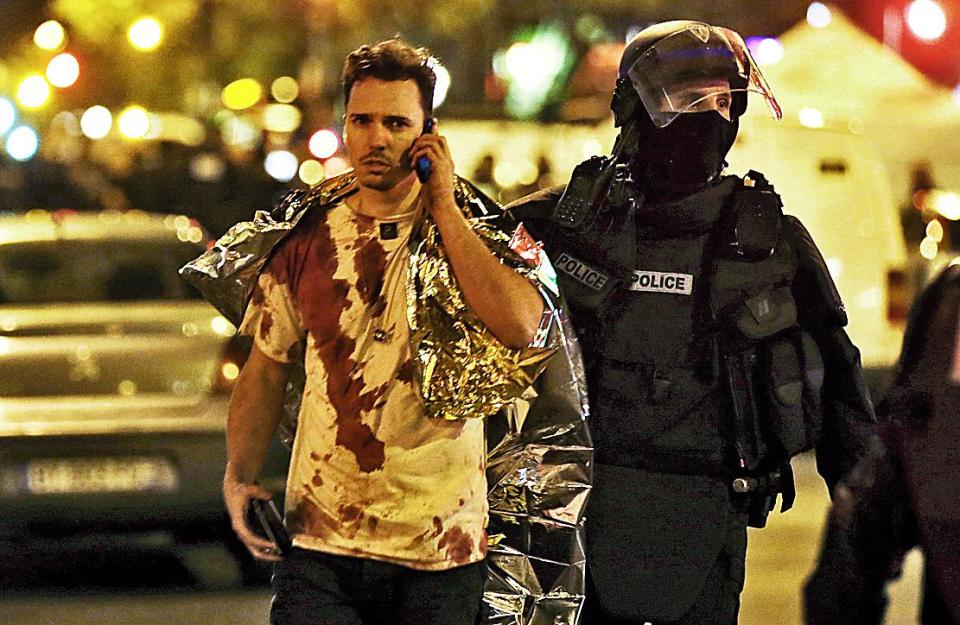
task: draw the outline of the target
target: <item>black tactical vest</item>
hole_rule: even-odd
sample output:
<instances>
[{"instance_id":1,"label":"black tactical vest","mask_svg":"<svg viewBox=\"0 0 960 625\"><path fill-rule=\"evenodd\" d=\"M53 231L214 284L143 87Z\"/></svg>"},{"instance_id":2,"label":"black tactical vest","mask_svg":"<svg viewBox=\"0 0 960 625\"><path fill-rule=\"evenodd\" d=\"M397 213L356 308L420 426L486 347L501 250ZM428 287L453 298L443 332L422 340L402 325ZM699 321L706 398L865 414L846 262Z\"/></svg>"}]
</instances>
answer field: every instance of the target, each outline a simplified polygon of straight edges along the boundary
<instances>
[{"instance_id":1,"label":"black tactical vest","mask_svg":"<svg viewBox=\"0 0 960 625\"><path fill-rule=\"evenodd\" d=\"M819 386L822 381L822 365L813 342L797 325L796 308L790 288L796 269L794 253L779 235L780 199L758 173L753 180L728 177L699 193L672 204L640 207L633 222L601 233L595 229L561 235L557 263L558 277L571 305L586 357L596 458L601 463L688 474L747 475L773 470L794 454L811 447L819 431Z\"/></svg>"}]
</instances>

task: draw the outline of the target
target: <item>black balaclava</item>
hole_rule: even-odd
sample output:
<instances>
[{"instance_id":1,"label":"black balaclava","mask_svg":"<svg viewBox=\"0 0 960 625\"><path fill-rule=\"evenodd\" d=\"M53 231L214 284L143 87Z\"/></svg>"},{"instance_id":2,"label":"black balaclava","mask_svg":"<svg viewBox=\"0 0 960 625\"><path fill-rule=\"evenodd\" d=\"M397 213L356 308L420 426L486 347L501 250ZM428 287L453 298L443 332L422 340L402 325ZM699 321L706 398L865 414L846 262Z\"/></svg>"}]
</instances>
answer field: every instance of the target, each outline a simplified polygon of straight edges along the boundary
<instances>
[{"instance_id":1,"label":"black balaclava","mask_svg":"<svg viewBox=\"0 0 960 625\"><path fill-rule=\"evenodd\" d=\"M665 128L656 128L646 113L642 109L635 114L638 131L637 151L632 162L632 167L638 186L652 199L673 199L694 193L718 178L723 168L726 155L733 144L739 128L739 116L728 122L716 111L680 114Z\"/></svg>"}]
</instances>

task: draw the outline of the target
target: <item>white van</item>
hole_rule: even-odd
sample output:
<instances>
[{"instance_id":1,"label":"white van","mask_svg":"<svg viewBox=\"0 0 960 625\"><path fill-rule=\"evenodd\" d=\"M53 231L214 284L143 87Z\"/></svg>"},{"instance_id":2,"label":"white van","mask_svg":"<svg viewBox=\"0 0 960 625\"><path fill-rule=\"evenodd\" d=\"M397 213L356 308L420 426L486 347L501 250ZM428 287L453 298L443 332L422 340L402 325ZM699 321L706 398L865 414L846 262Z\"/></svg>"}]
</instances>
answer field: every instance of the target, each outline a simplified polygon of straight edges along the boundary
<instances>
[{"instance_id":1,"label":"white van","mask_svg":"<svg viewBox=\"0 0 960 625\"><path fill-rule=\"evenodd\" d=\"M850 321L847 331L862 353L863 362L872 383L881 385L899 353L910 296L905 269L907 257L897 206L884 165L864 136L843 128L810 129L797 124L748 114L741 119L741 132L728 158L731 173L742 174L752 168L766 175L783 198L785 212L797 216L809 230L828 263L846 307ZM542 153L552 162L554 180L565 183L575 165L593 154L608 154L617 132L610 121L594 126L584 126L522 122L441 120L441 132L448 136L458 173L469 177L482 156L490 153L507 173L528 169Z\"/></svg>"}]
</instances>

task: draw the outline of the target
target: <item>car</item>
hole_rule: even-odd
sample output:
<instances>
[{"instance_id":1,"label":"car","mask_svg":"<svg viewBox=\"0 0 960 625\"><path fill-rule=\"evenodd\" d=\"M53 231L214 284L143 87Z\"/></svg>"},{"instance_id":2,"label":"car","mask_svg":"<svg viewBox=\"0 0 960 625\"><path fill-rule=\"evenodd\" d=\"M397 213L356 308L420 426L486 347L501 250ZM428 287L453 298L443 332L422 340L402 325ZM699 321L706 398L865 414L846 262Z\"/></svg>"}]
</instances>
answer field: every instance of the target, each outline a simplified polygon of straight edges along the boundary
<instances>
[{"instance_id":1,"label":"car","mask_svg":"<svg viewBox=\"0 0 960 625\"><path fill-rule=\"evenodd\" d=\"M177 268L204 251L208 236L199 223L185 216L151 214L140 212L81 212L62 210L0 214L0 505L0 542L12 537L54 537L85 533L121 533L168 530L181 537L232 535L220 492L225 460L225 428L229 395L247 352L234 327L178 275ZM277 440L269 452L262 483L278 494L282 493L289 455Z\"/></svg>"}]
</instances>

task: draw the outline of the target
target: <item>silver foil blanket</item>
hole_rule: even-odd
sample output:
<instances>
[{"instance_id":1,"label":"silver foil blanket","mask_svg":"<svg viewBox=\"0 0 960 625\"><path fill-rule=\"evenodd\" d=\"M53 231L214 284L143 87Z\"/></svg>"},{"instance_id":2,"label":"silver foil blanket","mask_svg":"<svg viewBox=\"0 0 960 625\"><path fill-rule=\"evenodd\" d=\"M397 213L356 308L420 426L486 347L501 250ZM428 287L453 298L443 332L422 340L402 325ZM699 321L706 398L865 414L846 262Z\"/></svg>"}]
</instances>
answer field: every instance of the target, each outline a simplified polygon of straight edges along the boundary
<instances>
[{"instance_id":1,"label":"silver foil blanket","mask_svg":"<svg viewBox=\"0 0 960 625\"><path fill-rule=\"evenodd\" d=\"M489 528L488 577L485 592L487 623L525 625L576 625L584 601L585 569L583 516L592 477L592 447L586 420L588 412L584 369L572 327L564 314L549 262L538 246L531 246L521 225L503 216L498 206L460 178L455 187L458 202L475 230L500 260L527 276L539 289L547 305L536 342L526 350L511 350L499 344L468 309L443 252L437 228L426 218L419 223L412 238L406 297L416 375L427 413L440 419L487 415ZM292 191L274 210L257 212L253 221L237 223L207 252L183 267L180 272L229 320L238 327L260 273L273 250L310 210L326 210L355 191L355 177L349 172L305 191ZM305 379L302 363L289 377L280 434L288 445L292 442Z\"/></svg>"}]
</instances>

